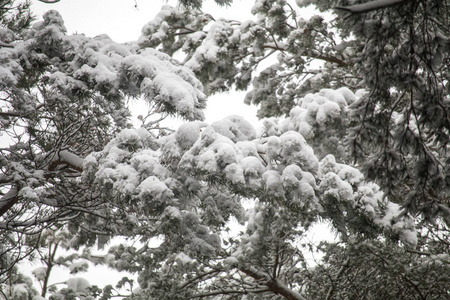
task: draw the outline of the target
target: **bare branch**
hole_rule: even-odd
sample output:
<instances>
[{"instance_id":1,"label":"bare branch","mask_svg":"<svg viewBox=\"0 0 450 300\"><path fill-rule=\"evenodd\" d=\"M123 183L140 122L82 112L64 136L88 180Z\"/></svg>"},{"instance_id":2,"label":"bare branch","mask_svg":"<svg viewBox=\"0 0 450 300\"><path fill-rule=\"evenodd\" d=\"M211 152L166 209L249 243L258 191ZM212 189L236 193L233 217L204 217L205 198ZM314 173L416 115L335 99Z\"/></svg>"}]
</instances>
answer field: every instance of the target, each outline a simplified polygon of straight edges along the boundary
<instances>
[{"instance_id":1,"label":"bare branch","mask_svg":"<svg viewBox=\"0 0 450 300\"><path fill-rule=\"evenodd\" d=\"M23 233L28 234L36 234L42 230L38 228L37 229L33 229L28 230L27 228L43 224L49 224L55 221L62 222L71 220L79 216L80 213L75 214L71 211L65 211L61 213L49 215L50 216L40 218L37 216L31 219L23 221L14 221L4 222L0 223L0 229L14 231ZM50 225L45 225L48 227Z\"/></svg>"}]
</instances>

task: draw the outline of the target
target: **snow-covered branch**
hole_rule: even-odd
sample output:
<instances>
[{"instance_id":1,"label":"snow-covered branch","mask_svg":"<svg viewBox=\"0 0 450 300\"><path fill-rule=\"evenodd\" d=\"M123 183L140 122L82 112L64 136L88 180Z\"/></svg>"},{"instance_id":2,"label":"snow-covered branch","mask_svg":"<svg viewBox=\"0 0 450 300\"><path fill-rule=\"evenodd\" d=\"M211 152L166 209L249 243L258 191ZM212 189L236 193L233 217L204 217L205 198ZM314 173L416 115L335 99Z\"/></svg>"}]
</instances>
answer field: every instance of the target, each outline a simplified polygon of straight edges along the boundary
<instances>
[{"instance_id":1,"label":"snow-covered branch","mask_svg":"<svg viewBox=\"0 0 450 300\"><path fill-rule=\"evenodd\" d=\"M50 227L47 225L55 221L61 222L65 222L76 218L81 214L79 213L74 214L72 211L65 211L58 214L53 214L45 217L39 218L37 216L32 218L28 220L21 221L17 221L1 222L0 225L0 229L20 232L28 234L35 234L39 233L43 229L35 227L38 225L45 224L46 227Z\"/></svg>"},{"instance_id":2,"label":"snow-covered branch","mask_svg":"<svg viewBox=\"0 0 450 300\"><path fill-rule=\"evenodd\" d=\"M38 0L38 1L49 4L53 4L58 2L61 0Z\"/></svg>"},{"instance_id":3,"label":"snow-covered branch","mask_svg":"<svg viewBox=\"0 0 450 300\"><path fill-rule=\"evenodd\" d=\"M79 172L82 172L84 159L73 153L67 150L60 150L53 158L49 166L48 165L48 170L53 171L57 169L59 165L66 165Z\"/></svg>"},{"instance_id":4,"label":"snow-covered branch","mask_svg":"<svg viewBox=\"0 0 450 300\"><path fill-rule=\"evenodd\" d=\"M401 4L405 3L409 0L375 0L377 1L366 2L368 3L359 4L348 6L343 6L333 7L336 9L342 10L357 14L358 13L365 13L370 11L382 9Z\"/></svg>"},{"instance_id":5,"label":"snow-covered branch","mask_svg":"<svg viewBox=\"0 0 450 300\"><path fill-rule=\"evenodd\" d=\"M66 150L61 150L63 151L59 151L58 154L59 158L65 162L70 166L78 171L82 171L84 159L75 154L70 152Z\"/></svg>"}]
</instances>

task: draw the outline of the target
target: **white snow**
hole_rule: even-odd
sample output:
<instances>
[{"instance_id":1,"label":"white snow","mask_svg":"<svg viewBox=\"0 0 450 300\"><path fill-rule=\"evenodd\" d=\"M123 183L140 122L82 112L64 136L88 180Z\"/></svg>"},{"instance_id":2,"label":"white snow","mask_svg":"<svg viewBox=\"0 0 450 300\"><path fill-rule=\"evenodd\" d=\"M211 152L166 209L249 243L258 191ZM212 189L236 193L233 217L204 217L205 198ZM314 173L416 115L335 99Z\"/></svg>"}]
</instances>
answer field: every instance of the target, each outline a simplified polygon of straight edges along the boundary
<instances>
[{"instance_id":1,"label":"white snow","mask_svg":"<svg viewBox=\"0 0 450 300\"><path fill-rule=\"evenodd\" d=\"M195 261L183 252L180 252L180 253L176 255L175 259L177 262L178 263L182 264L182 265L194 263Z\"/></svg>"},{"instance_id":2,"label":"white snow","mask_svg":"<svg viewBox=\"0 0 450 300\"><path fill-rule=\"evenodd\" d=\"M212 123L212 126L216 131L232 140L234 142L252 140L256 137L256 131L252 125L241 116L234 115L225 118L219 121Z\"/></svg>"},{"instance_id":3,"label":"white snow","mask_svg":"<svg viewBox=\"0 0 450 300\"><path fill-rule=\"evenodd\" d=\"M175 137L177 142L182 149L189 149L198 139L200 135L201 128L206 126L206 124L201 122L190 122L184 124L179 127L175 134Z\"/></svg>"},{"instance_id":4,"label":"white snow","mask_svg":"<svg viewBox=\"0 0 450 300\"><path fill-rule=\"evenodd\" d=\"M32 273L36 278L37 280L42 281L45 279L47 271L47 267L42 266L42 267L35 268L32 272Z\"/></svg>"},{"instance_id":5,"label":"white snow","mask_svg":"<svg viewBox=\"0 0 450 300\"><path fill-rule=\"evenodd\" d=\"M72 289L75 293L83 293L87 291L87 287L88 288L91 286L89 282L85 278L79 277L75 277L67 280L66 285L67 283L68 288Z\"/></svg>"}]
</instances>

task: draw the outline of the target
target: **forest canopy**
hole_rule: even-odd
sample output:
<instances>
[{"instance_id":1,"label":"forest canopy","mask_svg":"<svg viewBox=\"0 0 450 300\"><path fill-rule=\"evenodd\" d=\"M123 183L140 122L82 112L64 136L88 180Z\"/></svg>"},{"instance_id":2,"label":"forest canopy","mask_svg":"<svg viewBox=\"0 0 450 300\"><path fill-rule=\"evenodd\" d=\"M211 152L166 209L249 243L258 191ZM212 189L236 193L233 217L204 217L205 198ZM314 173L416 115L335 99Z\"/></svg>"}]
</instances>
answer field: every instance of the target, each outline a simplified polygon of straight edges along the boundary
<instances>
[{"instance_id":1,"label":"forest canopy","mask_svg":"<svg viewBox=\"0 0 450 300\"><path fill-rule=\"evenodd\" d=\"M449 222L450 56L449 0L336 1L308 0L256 0L251 12L254 18L243 21L219 18L202 11L202 0L183 0L176 7L164 5L155 18L144 25L139 40L121 45L105 35L93 37L67 33L63 18L51 5L41 19L34 19L28 2L0 0L0 130L2 140L0 162L0 298L17 300L124 299L448 299L450 292ZM259 129L237 114L206 124L204 112L209 96L233 90L246 91L245 103L257 106L261 125ZM123 280L101 287L83 277L83 272L94 271L99 264L125 273ZM320 223L328 224L336 239L315 244L307 238L311 228ZM148 111L140 115L141 126L134 126L130 118L130 99L147 103ZM55 267L69 268L71 275L58 284L49 284ZM167 128L162 122L172 116L185 120L178 129ZM18 266L23 260L42 263L29 274ZM316 10L313 16L305 18L301 10L312 5ZM215 0L219 5L240 5L229 1ZM318 253L321 258L309 263L307 258Z\"/></svg>"}]
</instances>

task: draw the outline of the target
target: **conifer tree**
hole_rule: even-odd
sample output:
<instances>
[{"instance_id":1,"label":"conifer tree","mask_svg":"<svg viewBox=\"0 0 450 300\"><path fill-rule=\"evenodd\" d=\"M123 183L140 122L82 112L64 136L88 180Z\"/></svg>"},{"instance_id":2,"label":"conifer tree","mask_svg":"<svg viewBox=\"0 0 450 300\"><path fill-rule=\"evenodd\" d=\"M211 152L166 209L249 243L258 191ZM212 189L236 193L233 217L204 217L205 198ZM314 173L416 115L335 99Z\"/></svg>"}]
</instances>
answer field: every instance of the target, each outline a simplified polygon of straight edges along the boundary
<instances>
[{"instance_id":1,"label":"conifer tree","mask_svg":"<svg viewBox=\"0 0 450 300\"><path fill-rule=\"evenodd\" d=\"M71 299L230 299L445 299L449 293L448 205L449 59L448 1L338 1L256 0L252 10L257 19L244 21L217 19L201 10L201 1L181 1L188 8L164 6L156 18L144 26L139 42L118 45L107 36L68 35L59 12L51 11L32 24L27 4L17 6L11 1L4 1L0 37L1 131L9 140L0 150L2 194L0 201L1 296L14 300ZM248 90L245 102L258 105L263 128L257 130L241 116L231 116L209 124L203 121L207 95L233 89ZM97 288L79 274L93 264L102 264L130 274L118 283ZM320 222L327 222L336 236L335 241L315 245L308 240L308 230ZM149 103L149 113L141 115L142 127L133 129L127 101L133 98ZM41 285L40 291L15 265L26 256L39 259L43 264L31 273ZM48 285L53 267L65 266L75 275L59 285ZM187 121L174 131L161 129L160 121L172 114ZM314 17L302 18L300 9L312 4L320 11ZM324 254L323 259L310 264L307 257L316 250ZM106 247L107 254L95 255L94 247ZM69 254L57 255L58 248L69 250ZM231 1L215 1L227 5Z\"/></svg>"}]
</instances>

